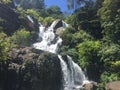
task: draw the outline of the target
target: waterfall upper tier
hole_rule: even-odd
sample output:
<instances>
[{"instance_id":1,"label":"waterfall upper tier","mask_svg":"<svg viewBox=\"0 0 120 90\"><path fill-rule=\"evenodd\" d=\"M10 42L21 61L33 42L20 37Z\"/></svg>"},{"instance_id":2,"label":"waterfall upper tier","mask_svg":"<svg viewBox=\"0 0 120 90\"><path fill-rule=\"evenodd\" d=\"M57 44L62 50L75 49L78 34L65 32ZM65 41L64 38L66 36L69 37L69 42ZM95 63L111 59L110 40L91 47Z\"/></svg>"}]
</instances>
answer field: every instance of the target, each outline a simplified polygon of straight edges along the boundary
<instances>
[{"instance_id":1,"label":"waterfall upper tier","mask_svg":"<svg viewBox=\"0 0 120 90\"><path fill-rule=\"evenodd\" d=\"M58 25L59 23L63 28L64 26L64 28L68 26L68 24L67 24L63 21L59 22L61 21L57 20L53 22L50 27L47 28L42 25L40 25L39 30L39 38L40 42L34 43L33 46L34 48L39 49L44 51L48 51L53 53L57 53L58 51L59 46L62 44L62 40L57 34L56 35L54 30Z\"/></svg>"}]
</instances>

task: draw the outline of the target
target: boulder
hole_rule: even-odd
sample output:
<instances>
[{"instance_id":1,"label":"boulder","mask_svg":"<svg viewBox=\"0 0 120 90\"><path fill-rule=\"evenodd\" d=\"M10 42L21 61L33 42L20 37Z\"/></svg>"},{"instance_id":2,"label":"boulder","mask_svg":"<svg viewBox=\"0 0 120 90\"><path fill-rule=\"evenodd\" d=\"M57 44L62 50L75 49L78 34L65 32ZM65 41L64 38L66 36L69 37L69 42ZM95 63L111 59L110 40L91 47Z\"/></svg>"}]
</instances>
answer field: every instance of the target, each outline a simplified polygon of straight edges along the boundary
<instances>
[{"instance_id":1,"label":"boulder","mask_svg":"<svg viewBox=\"0 0 120 90\"><path fill-rule=\"evenodd\" d=\"M64 27L63 26L62 20L58 19L54 21L52 25L52 26L54 30L60 27Z\"/></svg>"},{"instance_id":2,"label":"boulder","mask_svg":"<svg viewBox=\"0 0 120 90\"><path fill-rule=\"evenodd\" d=\"M105 90L120 90L120 81L112 81L114 82L107 83L105 86Z\"/></svg>"},{"instance_id":3,"label":"boulder","mask_svg":"<svg viewBox=\"0 0 120 90\"><path fill-rule=\"evenodd\" d=\"M96 90L98 85L97 84L96 82L92 81L83 85L83 89L81 90Z\"/></svg>"},{"instance_id":4,"label":"boulder","mask_svg":"<svg viewBox=\"0 0 120 90\"><path fill-rule=\"evenodd\" d=\"M57 55L51 53L45 52L31 48L32 47L24 47L22 48L15 48L13 49L9 52L10 60L2 64L0 64L0 89L5 90L60 90L61 88L61 77L62 79L60 63Z\"/></svg>"},{"instance_id":5,"label":"boulder","mask_svg":"<svg viewBox=\"0 0 120 90\"><path fill-rule=\"evenodd\" d=\"M56 34L58 35L62 35L63 31L64 33L65 28L61 27L60 27L56 29Z\"/></svg>"}]
</instances>

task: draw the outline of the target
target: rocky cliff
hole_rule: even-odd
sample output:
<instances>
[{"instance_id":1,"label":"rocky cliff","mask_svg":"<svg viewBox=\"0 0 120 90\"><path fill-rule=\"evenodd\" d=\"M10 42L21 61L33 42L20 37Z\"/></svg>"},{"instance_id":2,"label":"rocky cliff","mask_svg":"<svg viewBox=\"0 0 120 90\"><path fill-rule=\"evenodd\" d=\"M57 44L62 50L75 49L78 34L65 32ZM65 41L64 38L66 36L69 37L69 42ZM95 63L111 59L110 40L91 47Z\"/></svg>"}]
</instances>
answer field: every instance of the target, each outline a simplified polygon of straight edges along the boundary
<instances>
[{"instance_id":1,"label":"rocky cliff","mask_svg":"<svg viewBox=\"0 0 120 90\"><path fill-rule=\"evenodd\" d=\"M33 24L27 17L25 18L19 18L20 15L13 9L7 5L0 3L0 27L2 27L5 33L8 33L6 34L10 35L14 32L20 28L20 26L24 26L26 28L31 31L38 31L38 25L37 20L36 22L33 18L34 22Z\"/></svg>"},{"instance_id":2,"label":"rocky cliff","mask_svg":"<svg viewBox=\"0 0 120 90\"><path fill-rule=\"evenodd\" d=\"M12 33L20 27L20 22L18 18L18 14L14 12L11 8L4 4L0 3L0 26L2 26L5 32L9 34L11 34Z\"/></svg>"},{"instance_id":3,"label":"rocky cliff","mask_svg":"<svg viewBox=\"0 0 120 90\"><path fill-rule=\"evenodd\" d=\"M61 77L62 79L60 63L58 59L57 55L46 52L44 52L30 48L31 47L27 47L25 48L21 48L17 49L15 48L13 49L9 52L10 56L10 60L5 62L1 64L0 65L0 90L60 90L61 84Z\"/></svg>"}]
</instances>

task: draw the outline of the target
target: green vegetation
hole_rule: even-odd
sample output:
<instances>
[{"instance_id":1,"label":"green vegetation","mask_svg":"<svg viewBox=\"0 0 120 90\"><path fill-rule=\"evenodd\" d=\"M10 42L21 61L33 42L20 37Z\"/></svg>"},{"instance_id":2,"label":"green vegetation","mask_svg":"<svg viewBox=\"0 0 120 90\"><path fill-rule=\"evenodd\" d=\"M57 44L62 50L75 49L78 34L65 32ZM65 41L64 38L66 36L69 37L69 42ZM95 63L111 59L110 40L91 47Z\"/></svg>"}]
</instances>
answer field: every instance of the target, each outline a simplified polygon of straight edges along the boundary
<instances>
[{"instance_id":1,"label":"green vegetation","mask_svg":"<svg viewBox=\"0 0 120 90\"><path fill-rule=\"evenodd\" d=\"M18 46L26 46L30 45L30 38L31 40L30 32L25 30L26 29L21 29L17 31L11 36L10 40L13 41L11 42L17 45Z\"/></svg>"},{"instance_id":2,"label":"green vegetation","mask_svg":"<svg viewBox=\"0 0 120 90\"><path fill-rule=\"evenodd\" d=\"M0 33L0 63L3 61L8 59L9 58L8 53L9 49L11 48L11 44L10 41L5 33L1 32Z\"/></svg>"},{"instance_id":3,"label":"green vegetation","mask_svg":"<svg viewBox=\"0 0 120 90\"><path fill-rule=\"evenodd\" d=\"M86 71L89 77L89 79L99 82L100 88L99 86L98 90L105 90L105 88L104 88L106 83L111 82L116 80L120 80L120 70L119 72L120 66L120 36L120 5L119 7L120 1L118 0L97 0L94 2L91 1L93 0L76 0L77 1L86 5L77 9L73 5L69 3L67 3L71 5L70 8L72 8L76 9L75 12L67 17L66 17L65 21L70 24L71 24L72 28L71 27L67 28L61 36L63 39L63 45L61 48L61 52L63 52L66 54L68 54L73 57L78 64L83 68L87 70ZM75 0L67 0L70 1L71 3ZM79 4L78 4L79 6L81 5ZM94 78L93 76L94 74Z\"/></svg>"},{"instance_id":4,"label":"green vegetation","mask_svg":"<svg viewBox=\"0 0 120 90\"><path fill-rule=\"evenodd\" d=\"M105 83L117 80L120 80L120 28L120 0L94 0L96 1L90 0L66 0L71 2L67 4L70 9L74 8L74 10L73 14L69 15L65 18L59 7L55 6L52 6L48 8L46 8L44 4L43 4L42 8L34 8L22 7L22 5L15 8L13 10L19 14L19 18L22 22L22 20L26 20L26 16L28 15L32 17L37 23L39 22L46 26L48 26L56 19L64 19L69 25L70 23L69 27L59 36L63 39L63 44L60 49L60 54L66 54L71 55L75 62L77 62L84 70L85 68L89 78L90 79L98 82L100 86L99 86L98 90L104 90L105 84ZM0 28L0 63L5 60L8 60L9 56L8 57L8 52L11 48L15 46L18 47L28 46L31 44L30 41L32 38L32 31L29 30L22 25L21 26L21 27L15 31L13 32L11 36L9 36L4 33L4 29L1 25ZM44 55L40 57L43 58L41 59L46 58L47 63L49 63L49 54L48 55ZM1 1L5 4L10 2L10 0L3 0ZM0 24L5 22L3 17L2 19L0 16ZM73 1L77 1L74 4L73 6ZM51 58L54 59L54 57ZM47 56L48 58L45 57Z\"/></svg>"},{"instance_id":5,"label":"green vegetation","mask_svg":"<svg viewBox=\"0 0 120 90\"><path fill-rule=\"evenodd\" d=\"M11 2L11 0L1 0L1 2L4 2L2 3L7 4Z\"/></svg>"}]
</instances>

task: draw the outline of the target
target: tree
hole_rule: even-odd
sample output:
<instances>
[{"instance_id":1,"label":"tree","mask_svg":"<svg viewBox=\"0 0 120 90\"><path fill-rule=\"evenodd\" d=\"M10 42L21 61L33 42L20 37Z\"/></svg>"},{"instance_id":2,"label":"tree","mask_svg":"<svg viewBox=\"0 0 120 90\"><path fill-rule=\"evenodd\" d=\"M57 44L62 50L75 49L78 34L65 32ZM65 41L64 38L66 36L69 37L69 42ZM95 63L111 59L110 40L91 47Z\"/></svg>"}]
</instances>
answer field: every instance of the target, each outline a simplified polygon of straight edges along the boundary
<instances>
[{"instance_id":1,"label":"tree","mask_svg":"<svg viewBox=\"0 0 120 90\"><path fill-rule=\"evenodd\" d=\"M101 24L102 22L102 27L104 28L103 32L104 36L104 39L107 41L116 43L120 43L120 36L119 38L120 34L120 5L119 7L120 3L120 0L113 0L115 1L111 0L104 0L103 5L100 9L99 8L98 14L100 17L102 21Z\"/></svg>"},{"instance_id":2,"label":"tree","mask_svg":"<svg viewBox=\"0 0 120 90\"><path fill-rule=\"evenodd\" d=\"M68 9L72 9L76 10L78 8L83 6L87 7L91 6L92 3L93 5L94 0L67 0L67 3Z\"/></svg>"},{"instance_id":3,"label":"tree","mask_svg":"<svg viewBox=\"0 0 120 90\"><path fill-rule=\"evenodd\" d=\"M54 18L57 18L62 19L63 18L63 14L61 10L58 6L49 6L51 7L47 8L47 12L48 16L50 16Z\"/></svg>"},{"instance_id":4,"label":"tree","mask_svg":"<svg viewBox=\"0 0 120 90\"><path fill-rule=\"evenodd\" d=\"M11 47L12 46L10 41L5 33L1 32L0 33L0 63L3 61L8 59L9 57L8 52Z\"/></svg>"},{"instance_id":5,"label":"tree","mask_svg":"<svg viewBox=\"0 0 120 90\"><path fill-rule=\"evenodd\" d=\"M82 68L86 68L87 72L88 75L90 79L97 81L98 81L101 73L103 69L103 62L100 61L99 50L100 52L101 46L101 42L99 41L91 41L87 40L85 41L82 43L81 43L77 46L78 50L79 60L79 64ZM93 76L94 74L94 78Z\"/></svg>"},{"instance_id":6,"label":"tree","mask_svg":"<svg viewBox=\"0 0 120 90\"><path fill-rule=\"evenodd\" d=\"M18 46L29 46L30 44L30 38L31 40L30 32L23 28L23 29L18 30L15 32L14 33L11 37L11 39L12 43L16 44Z\"/></svg>"},{"instance_id":7,"label":"tree","mask_svg":"<svg viewBox=\"0 0 120 90\"><path fill-rule=\"evenodd\" d=\"M104 62L104 66L105 70L104 68L105 71L116 72L118 73L119 71L119 67L117 66L120 66L120 62L119 64L120 60L120 46L117 44L110 43L112 44L108 45L103 44L101 51L100 49L101 61Z\"/></svg>"},{"instance_id":8,"label":"tree","mask_svg":"<svg viewBox=\"0 0 120 90\"><path fill-rule=\"evenodd\" d=\"M97 10L94 4L96 4L91 2L91 4L89 5L84 6L76 10L73 15L71 15L68 19L71 25L77 30L81 30L81 29L85 31L91 35L96 39L98 39L102 38L102 32L101 34L102 30L100 20L98 16L96 15L97 13L98 8ZM70 21L69 19L70 17Z\"/></svg>"},{"instance_id":9,"label":"tree","mask_svg":"<svg viewBox=\"0 0 120 90\"><path fill-rule=\"evenodd\" d=\"M45 18L44 18L43 22L46 27L50 26L51 24L54 20L54 18L52 17L47 17Z\"/></svg>"},{"instance_id":10,"label":"tree","mask_svg":"<svg viewBox=\"0 0 120 90\"><path fill-rule=\"evenodd\" d=\"M25 9L34 9L32 8L37 9L43 9L45 7L44 0L14 0L14 2L18 4Z\"/></svg>"},{"instance_id":11,"label":"tree","mask_svg":"<svg viewBox=\"0 0 120 90\"><path fill-rule=\"evenodd\" d=\"M84 3L85 0L67 0L67 3L68 9L75 9L73 10L77 9L77 6L83 3Z\"/></svg>"}]
</instances>

